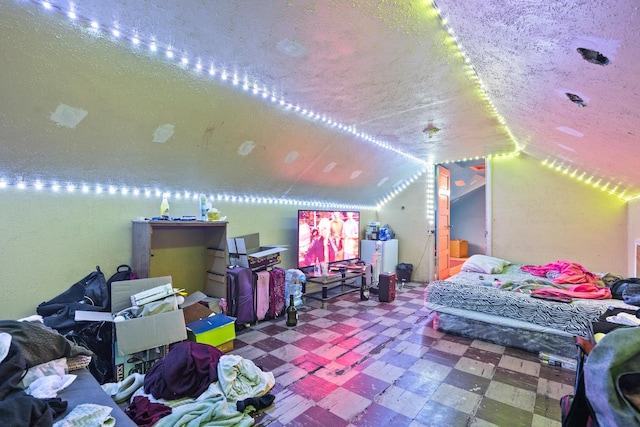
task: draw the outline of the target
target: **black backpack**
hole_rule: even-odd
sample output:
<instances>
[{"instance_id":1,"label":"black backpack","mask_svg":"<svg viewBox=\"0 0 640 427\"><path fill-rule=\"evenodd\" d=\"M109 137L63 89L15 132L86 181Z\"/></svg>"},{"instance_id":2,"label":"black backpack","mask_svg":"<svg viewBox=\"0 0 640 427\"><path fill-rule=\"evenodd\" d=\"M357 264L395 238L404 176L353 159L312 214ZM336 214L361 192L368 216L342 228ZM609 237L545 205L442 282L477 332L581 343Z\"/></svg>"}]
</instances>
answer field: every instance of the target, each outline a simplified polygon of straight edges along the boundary
<instances>
[{"instance_id":1,"label":"black backpack","mask_svg":"<svg viewBox=\"0 0 640 427\"><path fill-rule=\"evenodd\" d=\"M110 287L113 282L131 280L137 279L137 277L132 270L131 267L125 264L121 264L123 265L118 266L115 273L108 279L107 284Z\"/></svg>"},{"instance_id":2,"label":"black backpack","mask_svg":"<svg viewBox=\"0 0 640 427\"><path fill-rule=\"evenodd\" d=\"M132 280L137 279L137 277L129 265L123 264L118 266L115 273L108 279L107 284L107 288L110 296L111 294L111 283L121 281ZM108 307L109 311L111 310L110 299Z\"/></svg>"}]
</instances>

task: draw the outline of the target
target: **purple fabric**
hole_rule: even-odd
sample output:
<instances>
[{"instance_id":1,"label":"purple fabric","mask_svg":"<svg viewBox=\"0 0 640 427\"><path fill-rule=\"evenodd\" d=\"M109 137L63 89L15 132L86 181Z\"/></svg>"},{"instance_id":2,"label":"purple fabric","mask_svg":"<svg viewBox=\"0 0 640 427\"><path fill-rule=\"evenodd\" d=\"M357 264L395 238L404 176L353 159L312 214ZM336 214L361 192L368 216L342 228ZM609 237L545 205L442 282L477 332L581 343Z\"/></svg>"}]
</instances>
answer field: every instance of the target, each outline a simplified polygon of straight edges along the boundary
<instances>
[{"instance_id":1,"label":"purple fabric","mask_svg":"<svg viewBox=\"0 0 640 427\"><path fill-rule=\"evenodd\" d=\"M161 398L171 400L187 397L196 398L218 379L217 366L220 358L223 354L218 348L205 344L188 341L184 341L173 345L167 355L155 363L145 375L144 384L144 391L151 394L156 398Z\"/></svg>"},{"instance_id":2,"label":"purple fabric","mask_svg":"<svg viewBox=\"0 0 640 427\"><path fill-rule=\"evenodd\" d=\"M172 413L172 409L164 404L150 402L148 398L144 396L135 396L132 403L125 409L125 413L140 427L150 427L163 417Z\"/></svg>"}]
</instances>

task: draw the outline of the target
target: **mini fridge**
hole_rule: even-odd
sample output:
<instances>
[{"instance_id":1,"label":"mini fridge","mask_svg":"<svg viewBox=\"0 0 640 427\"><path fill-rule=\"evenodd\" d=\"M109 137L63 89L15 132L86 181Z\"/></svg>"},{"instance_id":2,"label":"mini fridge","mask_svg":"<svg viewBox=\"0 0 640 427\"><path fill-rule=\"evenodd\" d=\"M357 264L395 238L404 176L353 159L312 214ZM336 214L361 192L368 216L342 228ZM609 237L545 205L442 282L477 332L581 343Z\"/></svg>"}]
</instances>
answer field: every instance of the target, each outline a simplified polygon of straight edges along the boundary
<instances>
[{"instance_id":1,"label":"mini fridge","mask_svg":"<svg viewBox=\"0 0 640 427\"><path fill-rule=\"evenodd\" d=\"M387 272L388 273L395 273L398 262L398 239L392 239L387 241L367 240L362 240L360 249L361 253L360 256L361 260L367 263L371 263L376 246L376 242L380 244L381 262L381 267L379 271L381 273ZM377 277L373 280L377 281Z\"/></svg>"}]
</instances>

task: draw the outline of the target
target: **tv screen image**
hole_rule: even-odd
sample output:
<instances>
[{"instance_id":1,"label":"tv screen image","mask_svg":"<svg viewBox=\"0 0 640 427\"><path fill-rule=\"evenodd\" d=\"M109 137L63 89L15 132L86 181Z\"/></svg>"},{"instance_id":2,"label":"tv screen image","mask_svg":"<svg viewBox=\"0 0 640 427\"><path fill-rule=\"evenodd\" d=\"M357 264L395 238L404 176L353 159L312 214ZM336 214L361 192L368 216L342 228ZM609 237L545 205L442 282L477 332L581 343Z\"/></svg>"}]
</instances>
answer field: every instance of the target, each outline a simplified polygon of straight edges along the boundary
<instances>
[{"instance_id":1,"label":"tv screen image","mask_svg":"<svg viewBox=\"0 0 640 427\"><path fill-rule=\"evenodd\" d=\"M360 211L298 210L298 268L304 268L312 266L316 263L345 261L358 259L360 250Z\"/></svg>"}]
</instances>

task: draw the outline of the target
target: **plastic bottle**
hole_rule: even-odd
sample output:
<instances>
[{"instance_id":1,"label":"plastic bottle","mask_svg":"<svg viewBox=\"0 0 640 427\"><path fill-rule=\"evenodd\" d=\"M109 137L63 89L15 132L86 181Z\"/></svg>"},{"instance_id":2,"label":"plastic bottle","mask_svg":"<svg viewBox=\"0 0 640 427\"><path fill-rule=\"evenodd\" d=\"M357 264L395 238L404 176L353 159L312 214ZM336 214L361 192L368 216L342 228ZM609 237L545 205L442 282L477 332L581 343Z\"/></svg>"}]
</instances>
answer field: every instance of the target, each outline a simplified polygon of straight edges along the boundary
<instances>
[{"instance_id":1,"label":"plastic bottle","mask_svg":"<svg viewBox=\"0 0 640 427\"><path fill-rule=\"evenodd\" d=\"M297 325L297 308L295 307L294 300L294 295L290 293L289 300L289 305L286 310L286 325L291 327Z\"/></svg>"},{"instance_id":2,"label":"plastic bottle","mask_svg":"<svg viewBox=\"0 0 640 427\"><path fill-rule=\"evenodd\" d=\"M320 276L322 275L321 268L318 258L316 256L316 259L314 265L314 276Z\"/></svg>"},{"instance_id":3,"label":"plastic bottle","mask_svg":"<svg viewBox=\"0 0 640 427\"><path fill-rule=\"evenodd\" d=\"M301 282L298 280L295 281L293 294L294 296L294 304L297 308L303 304L302 297L303 293L302 291L303 287Z\"/></svg>"},{"instance_id":4,"label":"plastic bottle","mask_svg":"<svg viewBox=\"0 0 640 427\"><path fill-rule=\"evenodd\" d=\"M207 221L207 199L205 195L206 194L200 194L199 198L200 200L200 215L199 219L203 221Z\"/></svg>"},{"instance_id":5,"label":"plastic bottle","mask_svg":"<svg viewBox=\"0 0 640 427\"><path fill-rule=\"evenodd\" d=\"M163 194L163 199L161 203L160 214L160 216L166 219L170 218L169 217L169 206L168 197L166 193Z\"/></svg>"}]
</instances>

